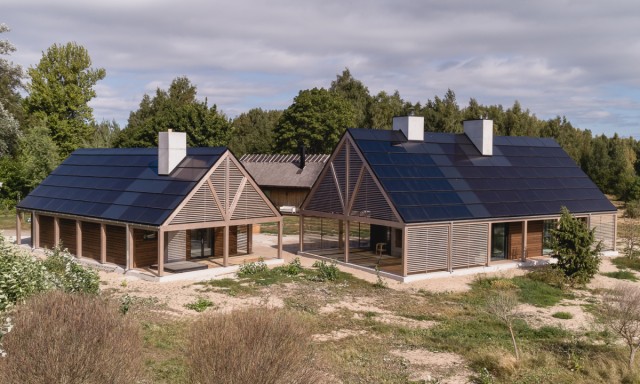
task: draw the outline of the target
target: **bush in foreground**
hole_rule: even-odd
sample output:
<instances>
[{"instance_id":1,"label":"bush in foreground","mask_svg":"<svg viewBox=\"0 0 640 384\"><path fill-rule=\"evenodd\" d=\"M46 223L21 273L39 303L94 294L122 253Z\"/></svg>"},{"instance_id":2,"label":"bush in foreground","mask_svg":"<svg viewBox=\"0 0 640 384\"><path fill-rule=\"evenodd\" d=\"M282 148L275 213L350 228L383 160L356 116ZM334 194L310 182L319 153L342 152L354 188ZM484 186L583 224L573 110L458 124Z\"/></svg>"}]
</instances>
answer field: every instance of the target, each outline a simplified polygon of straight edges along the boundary
<instances>
[{"instance_id":1,"label":"bush in foreground","mask_svg":"<svg viewBox=\"0 0 640 384\"><path fill-rule=\"evenodd\" d=\"M120 314L118 306L93 295L64 293L59 291L51 291L32 297L25 304L15 307L12 317L14 328L1 339L7 356L0 359L1 382L9 384L20 383L42 384L49 383L83 384L114 383L135 383L139 378L142 366L141 358L142 340L138 326L129 318Z\"/></svg>"},{"instance_id":2,"label":"bush in foreground","mask_svg":"<svg viewBox=\"0 0 640 384\"><path fill-rule=\"evenodd\" d=\"M321 378L313 363L313 358L310 352L310 333L304 324L288 311L259 308L235 312L223 315L203 316L192 325L187 348L187 359L190 383L238 383L271 384L317 383L322 382Z\"/></svg>"}]
</instances>

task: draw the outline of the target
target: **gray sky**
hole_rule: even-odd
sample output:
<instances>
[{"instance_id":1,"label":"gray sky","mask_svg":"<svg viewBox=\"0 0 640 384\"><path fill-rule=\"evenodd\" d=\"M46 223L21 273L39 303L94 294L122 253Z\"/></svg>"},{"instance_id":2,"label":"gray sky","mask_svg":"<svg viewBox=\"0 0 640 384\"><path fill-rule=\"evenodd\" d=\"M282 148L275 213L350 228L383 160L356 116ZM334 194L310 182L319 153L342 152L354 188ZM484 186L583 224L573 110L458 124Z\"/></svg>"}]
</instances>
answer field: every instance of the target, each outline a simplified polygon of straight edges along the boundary
<instances>
[{"instance_id":1,"label":"gray sky","mask_svg":"<svg viewBox=\"0 0 640 384\"><path fill-rule=\"evenodd\" d=\"M330 0L314 1L294 0L236 0L232 2L187 0L176 1L146 0L39 0L2 0L0 20L13 30L0 36L11 41L18 50L8 59L27 68L37 64L45 50L53 44L74 41L88 48L94 67L105 67L108 76L96 86L97 96L91 103L97 120L108 119L125 125L130 111L137 109L143 95L160 87L166 89L174 78L185 75L199 88L197 93L231 117L255 107L266 109L286 109L300 90L327 86L346 67L374 93L384 90L391 93L397 89L405 100L423 103L452 89L463 108L473 96L482 104L501 104L507 109L516 100L543 119L564 115L577 127L611 135L616 132L624 136L640 137L640 1L584 0L493 1L461 0L440 1Z\"/></svg>"}]
</instances>

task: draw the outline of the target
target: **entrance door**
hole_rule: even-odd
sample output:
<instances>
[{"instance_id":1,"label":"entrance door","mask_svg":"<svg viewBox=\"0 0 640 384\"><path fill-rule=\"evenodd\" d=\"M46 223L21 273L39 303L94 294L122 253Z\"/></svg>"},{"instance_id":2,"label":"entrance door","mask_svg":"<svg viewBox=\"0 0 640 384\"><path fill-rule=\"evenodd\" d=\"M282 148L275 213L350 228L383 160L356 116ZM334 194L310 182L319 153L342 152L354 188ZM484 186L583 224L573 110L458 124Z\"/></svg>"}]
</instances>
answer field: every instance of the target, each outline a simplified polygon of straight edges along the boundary
<instances>
[{"instance_id":1,"label":"entrance door","mask_svg":"<svg viewBox=\"0 0 640 384\"><path fill-rule=\"evenodd\" d=\"M506 259L508 247L507 242L507 225L504 223L498 223L496 224L492 224L491 251L491 260L497 260Z\"/></svg>"},{"instance_id":2,"label":"entrance door","mask_svg":"<svg viewBox=\"0 0 640 384\"><path fill-rule=\"evenodd\" d=\"M205 229L199 229L191 231L191 258L196 258L213 257L213 241L214 243L213 228L207 228Z\"/></svg>"}]
</instances>

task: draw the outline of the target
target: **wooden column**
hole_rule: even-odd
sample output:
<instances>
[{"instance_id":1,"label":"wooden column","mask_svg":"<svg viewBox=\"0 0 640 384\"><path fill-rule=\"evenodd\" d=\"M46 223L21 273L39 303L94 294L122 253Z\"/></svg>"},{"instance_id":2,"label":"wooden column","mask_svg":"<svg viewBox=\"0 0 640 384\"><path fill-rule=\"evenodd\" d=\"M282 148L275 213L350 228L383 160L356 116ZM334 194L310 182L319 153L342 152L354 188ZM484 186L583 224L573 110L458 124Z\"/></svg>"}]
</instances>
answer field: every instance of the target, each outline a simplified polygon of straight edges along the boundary
<instances>
[{"instance_id":1,"label":"wooden column","mask_svg":"<svg viewBox=\"0 0 640 384\"><path fill-rule=\"evenodd\" d=\"M21 229L22 223L21 214L19 211L16 211L16 237L15 244L20 245L21 243L21 234L22 236Z\"/></svg>"},{"instance_id":2,"label":"wooden column","mask_svg":"<svg viewBox=\"0 0 640 384\"><path fill-rule=\"evenodd\" d=\"M55 216L54 219L54 247L58 247L60 242L60 232L59 217Z\"/></svg>"},{"instance_id":3,"label":"wooden column","mask_svg":"<svg viewBox=\"0 0 640 384\"><path fill-rule=\"evenodd\" d=\"M226 267L228 266L229 246L229 225L225 223L223 234L223 266Z\"/></svg>"},{"instance_id":4,"label":"wooden column","mask_svg":"<svg viewBox=\"0 0 640 384\"><path fill-rule=\"evenodd\" d=\"M301 214L299 217L299 252L303 252L304 250L304 216Z\"/></svg>"},{"instance_id":5,"label":"wooden column","mask_svg":"<svg viewBox=\"0 0 640 384\"><path fill-rule=\"evenodd\" d=\"M403 243L402 254L402 264L403 270L402 274L406 277L408 274L408 259L407 261L408 253L407 251L408 247L408 238L407 229L406 225L403 229L403 238L402 245Z\"/></svg>"},{"instance_id":6,"label":"wooden column","mask_svg":"<svg viewBox=\"0 0 640 384\"><path fill-rule=\"evenodd\" d=\"M76 257L80 258L81 256L82 258L82 246L83 248L82 239L82 227L81 222L80 220L76 220Z\"/></svg>"},{"instance_id":7,"label":"wooden column","mask_svg":"<svg viewBox=\"0 0 640 384\"><path fill-rule=\"evenodd\" d=\"M32 228L33 226L32 235L32 247L35 248L39 248L40 244L39 225L39 215L34 212L33 210L32 215Z\"/></svg>"},{"instance_id":8,"label":"wooden column","mask_svg":"<svg viewBox=\"0 0 640 384\"><path fill-rule=\"evenodd\" d=\"M125 270L133 269L133 230L128 223L125 228L125 245L126 249L125 254Z\"/></svg>"},{"instance_id":9,"label":"wooden column","mask_svg":"<svg viewBox=\"0 0 640 384\"><path fill-rule=\"evenodd\" d=\"M164 249L164 237L165 233L163 229L159 228L157 235L158 247L158 276L161 276L160 277L164 275L164 258L165 254Z\"/></svg>"},{"instance_id":10,"label":"wooden column","mask_svg":"<svg viewBox=\"0 0 640 384\"><path fill-rule=\"evenodd\" d=\"M346 220L345 223L345 263L349 263L349 252L350 244L349 240L350 236L350 224L349 220Z\"/></svg>"},{"instance_id":11,"label":"wooden column","mask_svg":"<svg viewBox=\"0 0 640 384\"><path fill-rule=\"evenodd\" d=\"M339 249L343 249L344 247L344 235L343 220L338 220L338 247Z\"/></svg>"},{"instance_id":12,"label":"wooden column","mask_svg":"<svg viewBox=\"0 0 640 384\"><path fill-rule=\"evenodd\" d=\"M524 220L523 225L522 223L523 229L523 245L522 256L521 260L524 261L527 259L527 240L528 224L528 220Z\"/></svg>"},{"instance_id":13,"label":"wooden column","mask_svg":"<svg viewBox=\"0 0 640 384\"><path fill-rule=\"evenodd\" d=\"M278 259L282 259L282 244L283 242L282 238L283 226L283 220L281 217L278 223L278 242L277 257Z\"/></svg>"},{"instance_id":14,"label":"wooden column","mask_svg":"<svg viewBox=\"0 0 640 384\"><path fill-rule=\"evenodd\" d=\"M490 265L492 249L492 240L493 234L492 227L493 223L488 223L487 226L488 226L488 230L487 253L487 261L486 266Z\"/></svg>"},{"instance_id":15,"label":"wooden column","mask_svg":"<svg viewBox=\"0 0 640 384\"><path fill-rule=\"evenodd\" d=\"M447 267L448 271L452 272L453 271L452 262L452 248L453 226L453 222L449 222L449 232L447 242L448 240L447 253ZM488 256L487 263L487 267L489 263L489 258Z\"/></svg>"},{"instance_id":16,"label":"wooden column","mask_svg":"<svg viewBox=\"0 0 640 384\"><path fill-rule=\"evenodd\" d=\"M101 223L100 226L100 262L103 264L107 263L106 262L107 248L106 227L105 223Z\"/></svg>"},{"instance_id":17,"label":"wooden column","mask_svg":"<svg viewBox=\"0 0 640 384\"><path fill-rule=\"evenodd\" d=\"M247 253L250 254L252 253L252 249L253 233L253 226L252 224L248 224L247 227Z\"/></svg>"}]
</instances>

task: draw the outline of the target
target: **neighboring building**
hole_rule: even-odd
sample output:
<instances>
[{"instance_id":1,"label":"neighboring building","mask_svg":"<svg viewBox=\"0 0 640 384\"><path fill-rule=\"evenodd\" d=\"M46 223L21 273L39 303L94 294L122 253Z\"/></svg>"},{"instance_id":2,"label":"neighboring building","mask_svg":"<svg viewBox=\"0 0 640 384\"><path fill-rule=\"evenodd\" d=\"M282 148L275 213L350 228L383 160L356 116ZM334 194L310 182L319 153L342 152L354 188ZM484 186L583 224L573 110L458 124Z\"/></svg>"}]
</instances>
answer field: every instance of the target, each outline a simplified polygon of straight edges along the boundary
<instances>
[{"instance_id":1,"label":"neighboring building","mask_svg":"<svg viewBox=\"0 0 640 384\"><path fill-rule=\"evenodd\" d=\"M302 206L300 252L334 259L367 268L376 268L407 281L409 275L489 265L505 260L523 260L549 253L548 239L564 205L577 217L583 218L602 243L604 251L615 251L616 209L594 184L553 139L521 137L493 137L493 122L489 120L464 121L464 134L424 133L422 116L394 118L394 130L350 129L346 131Z\"/></svg>"},{"instance_id":2,"label":"neighboring building","mask_svg":"<svg viewBox=\"0 0 640 384\"><path fill-rule=\"evenodd\" d=\"M241 157L240 161L263 191L270 199L276 207L279 207L282 213L296 213L309 192L328 159L330 155L305 155L302 150L300 155L286 155L248 154Z\"/></svg>"},{"instance_id":3,"label":"neighboring building","mask_svg":"<svg viewBox=\"0 0 640 384\"><path fill-rule=\"evenodd\" d=\"M73 254L123 266L128 269L154 267L162 276L165 263L219 257L222 265L227 266L229 256L252 254L252 225L267 222L279 222L278 257L281 257L282 217L230 151L225 148L186 148L186 133L160 132L160 148L98 149L77 149L36 188L18 204L17 238L20 239L20 212L30 212L32 216L32 247L37 248L53 248L61 242Z\"/></svg>"}]
</instances>

